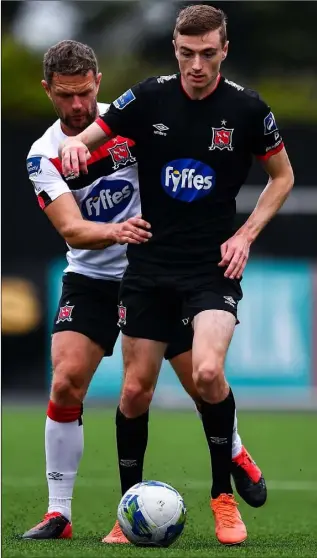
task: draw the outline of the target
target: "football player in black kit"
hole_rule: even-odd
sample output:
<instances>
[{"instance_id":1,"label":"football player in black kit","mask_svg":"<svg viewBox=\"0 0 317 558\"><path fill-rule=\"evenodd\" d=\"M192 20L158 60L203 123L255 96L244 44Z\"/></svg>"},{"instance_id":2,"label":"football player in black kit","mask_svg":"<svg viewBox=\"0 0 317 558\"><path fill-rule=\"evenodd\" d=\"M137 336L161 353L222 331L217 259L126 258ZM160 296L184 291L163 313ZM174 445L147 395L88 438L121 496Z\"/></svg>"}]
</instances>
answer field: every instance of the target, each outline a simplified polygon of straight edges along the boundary
<instances>
[{"instance_id":1,"label":"football player in black kit","mask_svg":"<svg viewBox=\"0 0 317 558\"><path fill-rule=\"evenodd\" d=\"M136 142L143 218L151 224L152 239L145 244L128 246L129 264L121 286L119 306L119 315L122 332L125 379L117 415L118 447L125 459L142 460L145 448L141 439L148 419L148 411L166 346L181 319L190 319L193 329L193 378L202 401L201 414L212 463L211 508L214 514L216 535L221 544L239 544L248 537L234 498L230 478L232 430L235 410L234 396L224 376L224 362L237 321L237 307L242 295L240 283L252 243L285 201L293 185L293 172L272 112L256 93L232 82L220 74L220 67L228 52L225 15L222 11L207 5L193 5L182 10L177 18L174 34L174 47L180 70L179 74L149 78L131 88L113 102L108 111L78 136L67 139L60 147L64 174L87 172L87 161L91 152L117 134L132 138ZM269 179L252 214L238 230L234 232L235 199L249 172L254 155L261 161Z\"/></svg>"}]
</instances>

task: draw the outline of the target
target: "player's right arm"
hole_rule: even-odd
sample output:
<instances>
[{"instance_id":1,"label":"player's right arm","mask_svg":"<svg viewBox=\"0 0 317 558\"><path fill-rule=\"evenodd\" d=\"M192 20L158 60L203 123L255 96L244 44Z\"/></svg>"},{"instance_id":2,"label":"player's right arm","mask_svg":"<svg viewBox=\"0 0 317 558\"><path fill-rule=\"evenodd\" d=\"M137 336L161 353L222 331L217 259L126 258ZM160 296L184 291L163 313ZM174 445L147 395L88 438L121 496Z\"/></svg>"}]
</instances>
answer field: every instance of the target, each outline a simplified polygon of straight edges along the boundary
<instances>
[{"instance_id":1,"label":"player's right arm","mask_svg":"<svg viewBox=\"0 0 317 558\"><path fill-rule=\"evenodd\" d=\"M58 232L71 248L82 249L102 249L116 243L123 244L127 243L138 244L147 241L151 236L148 230L151 226L139 216L131 218L121 223L99 223L83 219L79 208L70 190L58 171L50 160L45 157L33 156L28 158L27 163L28 172L40 205Z\"/></svg>"},{"instance_id":2,"label":"player's right arm","mask_svg":"<svg viewBox=\"0 0 317 558\"><path fill-rule=\"evenodd\" d=\"M128 90L111 104L108 110L82 132L76 136L68 138L59 145L59 156L62 161L62 169L64 176L68 176L72 174L77 177L81 171L86 175L88 172L87 162L91 156L91 152L95 150L102 145L117 135L134 139L140 132L142 125L142 117L146 103L144 101L144 92L141 88L141 83Z\"/></svg>"}]
</instances>

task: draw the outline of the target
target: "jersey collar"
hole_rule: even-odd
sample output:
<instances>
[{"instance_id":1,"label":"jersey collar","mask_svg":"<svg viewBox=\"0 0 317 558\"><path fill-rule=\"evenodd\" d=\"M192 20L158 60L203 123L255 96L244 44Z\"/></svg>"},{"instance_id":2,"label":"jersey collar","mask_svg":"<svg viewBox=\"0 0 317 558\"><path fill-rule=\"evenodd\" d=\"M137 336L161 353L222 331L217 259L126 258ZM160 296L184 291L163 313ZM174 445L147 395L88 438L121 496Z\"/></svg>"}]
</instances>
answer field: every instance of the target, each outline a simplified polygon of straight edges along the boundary
<instances>
[{"instance_id":1,"label":"jersey collar","mask_svg":"<svg viewBox=\"0 0 317 558\"><path fill-rule=\"evenodd\" d=\"M181 88L184 94L189 100L199 102L199 101L203 101L208 98L212 96L218 88L220 81L223 81L222 75L219 72L217 79L215 87L210 93L201 99L198 100L194 99L191 98L186 91L183 86L181 74L180 77L180 82Z\"/></svg>"}]
</instances>

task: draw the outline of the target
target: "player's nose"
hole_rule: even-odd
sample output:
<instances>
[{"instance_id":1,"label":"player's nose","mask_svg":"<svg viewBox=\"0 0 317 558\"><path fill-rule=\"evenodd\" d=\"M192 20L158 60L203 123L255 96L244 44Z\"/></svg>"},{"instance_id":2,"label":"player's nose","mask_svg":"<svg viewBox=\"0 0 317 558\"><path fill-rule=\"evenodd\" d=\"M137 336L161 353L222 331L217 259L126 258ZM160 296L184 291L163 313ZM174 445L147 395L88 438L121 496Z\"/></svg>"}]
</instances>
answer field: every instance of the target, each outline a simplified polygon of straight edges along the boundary
<instances>
[{"instance_id":1,"label":"player's nose","mask_svg":"<svg viewBox=\"0 0 317 558\"><path fill-rule=\"evenodd\" d=\"M78 95L74 95L72 98L72 109L74 110L78 110L82 108L82 104L81 99Z\"/></svg>"},{"instance_id":2,"label":"player's nose","mask_svg":"<svg viewBox=\"0 0 317 558\"><path fill-rule=\"evenodd\" d=\"M193 59L192 69L196 71L200 71L202 68L202 63L201 56L198 54L196 54Z\"/></svg>"}]
</instances>

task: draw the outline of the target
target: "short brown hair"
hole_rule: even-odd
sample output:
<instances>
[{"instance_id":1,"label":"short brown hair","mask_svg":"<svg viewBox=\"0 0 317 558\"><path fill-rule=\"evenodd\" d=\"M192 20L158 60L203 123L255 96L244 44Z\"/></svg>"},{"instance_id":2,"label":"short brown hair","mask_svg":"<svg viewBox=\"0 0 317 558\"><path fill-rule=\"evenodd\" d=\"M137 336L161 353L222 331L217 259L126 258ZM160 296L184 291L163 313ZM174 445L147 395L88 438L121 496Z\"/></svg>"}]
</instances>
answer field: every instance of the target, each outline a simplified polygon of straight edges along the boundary
<instances>
[{"instance_id":1,"label":"short brown hair","mask_svg":"<svg viewBox=\"0 0 317 558\"><path fill-rule=\"evenodd\" d=\"M84 75L91 69L96 77L98 70L98 65L95 53L92 48L85 44L72 40L63 40L53 46L45 53L43 61L44 78L48 84L51 84L53 75L55 73L65 75L75 75L77 74Z\"/></svg>"},{"instance_id":2,"label":"short brown hair","mask_svg":"<svg viewBox=\"0 0 317 558\"><path fill-rule=\"evenodd\" d=\"M193 36L198 35L202 35L215 30L219 29L222 45L223 47L227 39L227 32L226 30L227 18L225 14L222 10L209 5L200 4L191 5L181 10L177 18L173 36L176 38L177 34Z\"/></svg>"}]
</instances>

